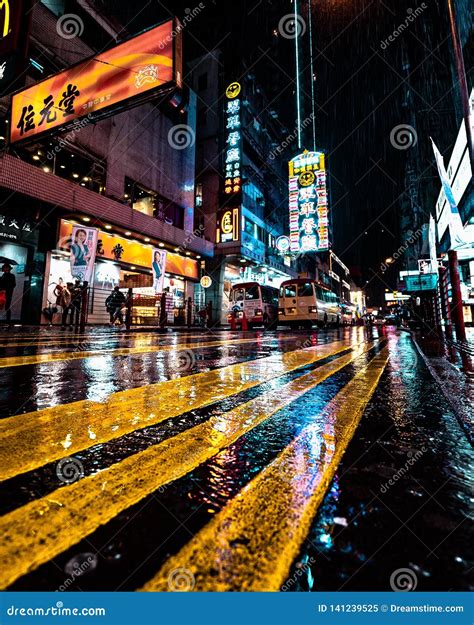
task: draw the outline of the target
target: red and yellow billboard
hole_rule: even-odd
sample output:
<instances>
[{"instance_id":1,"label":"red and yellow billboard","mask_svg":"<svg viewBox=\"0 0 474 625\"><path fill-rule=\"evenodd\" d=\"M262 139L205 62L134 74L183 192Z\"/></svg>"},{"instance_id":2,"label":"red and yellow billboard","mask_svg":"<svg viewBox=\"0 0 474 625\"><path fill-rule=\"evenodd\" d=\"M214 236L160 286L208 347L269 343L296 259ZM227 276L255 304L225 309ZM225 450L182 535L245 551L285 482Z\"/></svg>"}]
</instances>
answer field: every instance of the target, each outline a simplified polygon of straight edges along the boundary
<instances>
[{"instance_id":1,"label":"red and yellow billboard","mask_svg":"<svg viewBox=\"0 0 474 625\"><path fill-rule=\"evenodd\" d=\"M153 259L153 247L133 240L129 240L122 237L99 230L98 237L100 243L100 247L97 252L96 259L104 259L117 260L117 256L114 252L119 244L121 252L119 259L122 262L137 266L151 270ZM168 251L166 259L166 272L188 278L198 280L198 263L196 260ZM59 240L63 242L62 248L69 250L72 233L73 223L62 219L60 223Z\"/></svg>"},{"instance_id":2,"label":"red and yellow billboard","mask_svg":"<svg viewBox=\"0 0 474 625\"><path fill-rule=\"evenodd\" d=\"M170 20L100 54L13 95L10 139L12 143L24 139L31 138L59 127L66 127L80 117L88 116L92 119L99 117L98 111L111 112L120 102L121 108L144 101L153 95L156 90L164 85L181 84L182 72L180 65L181 28L176 21Z\"/></svg>"}]
</instances>

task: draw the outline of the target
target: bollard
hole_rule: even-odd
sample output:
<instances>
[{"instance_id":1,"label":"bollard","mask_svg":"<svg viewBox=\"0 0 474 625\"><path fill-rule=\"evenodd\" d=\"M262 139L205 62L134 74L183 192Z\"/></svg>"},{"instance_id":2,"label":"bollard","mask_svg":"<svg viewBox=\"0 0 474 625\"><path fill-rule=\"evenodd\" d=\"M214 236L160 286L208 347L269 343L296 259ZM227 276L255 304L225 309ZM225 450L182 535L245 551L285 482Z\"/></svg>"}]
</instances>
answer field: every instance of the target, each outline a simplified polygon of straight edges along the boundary
<instances>
[{"instance_id":1,"label":"bollard","mask_svg":"<svg viewBox=\"0 0 474 625\"><path fill-rule=\"evenodd\" d=\"M249 328L247 319L245 313L243 313L242 321L241 325L242 331L248 331Z\"/></svg>"},{"instance_id":2,"label":"bollard","mask_svg":"<svg viewBox=\"0 0 474 625\"><path fill-rule=\"evenodd\" d=\"M129 330L131 326L132 322L132 318L133 298L133 292L132 288L128 288L128 292L126 304L126 320L125 318L126 329Z\"/></svg>"},{"instance_id":3,"label":"bollard","mask_svg":"<svg viewBox=\"0 0 474 625\"><path fill-rule=\"evenodd\" d=\"M80 324L79 328L82 333L85 329L86 322L87 320L88 298L88 281L83 282L81 297L80 320Z\"/></svg>"},{"instance_id":4,"label":"bollard","mask_svg":"<svg viewBox=\"0 0 474 625\"><path fill-rule=\"evenodd\" d=\"M207 328L213 327L212 326L212 301L209 301L206 306L207 310Z\"/></svg>"},{"instance_id":5,"label":"bollard","mask_svg":"<svg viewBox=\"0 0 474 625\"><path fill-rule=\"evenodd\" d=\"M160 315L159 324L161 328L164 328L166 324L167 320L166 299L166 293L162 293L160 303Z\"/></svg>"},{"instance_id":6,"label":"bollard","mask_svg":"<svg viewBox=\"0 0 474 625\"><path fill-rule=\"evenodd\" d=\"M192 325L192 310L193 306L191 297L188 297L187 304L187 317L186 324L187 322L187 327L191 327Z\"/></svg>"},{"instance_id":7,"label":"bollard","mask_svg":"<svg viewBox=\"0 0 474 625\"><path fill-rule=\"evenodd\" d=\"M237 329L235 314L233 311L231 314L230 322L231 330L234 331Z\"/></svg>"}]
</instances>

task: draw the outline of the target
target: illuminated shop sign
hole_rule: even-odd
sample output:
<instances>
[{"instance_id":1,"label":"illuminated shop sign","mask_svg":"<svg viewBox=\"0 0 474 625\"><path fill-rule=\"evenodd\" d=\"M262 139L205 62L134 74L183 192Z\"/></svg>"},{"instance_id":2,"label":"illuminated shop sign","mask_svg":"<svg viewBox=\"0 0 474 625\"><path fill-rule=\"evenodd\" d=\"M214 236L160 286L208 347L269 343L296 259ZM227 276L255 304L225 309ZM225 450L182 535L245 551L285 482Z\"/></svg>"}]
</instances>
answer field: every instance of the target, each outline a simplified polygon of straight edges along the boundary
<instances>
[{"instance_id":1,"label":"illuminated shop sign","mask_svg":"<svg viewBox=\"0 0 474 625\"><path fill-rule=\"evenodd\" d=\"M226 243L240 240L239 239L239 220L240 210L237 206L236 208L226 209L219 212L218 216L216 236L216 243Z\"/></svg>"},{"instance_id":2,"label":"illuminated shop sign","mask_svg":"<svg viewBox=\"0 0 474 625\"><path fill-rule=\"evenodd\" d=\"M224 168L224 194L228 196L234 194L241 193L241 175L242 153L241 118L241 100L239 97L241 90L241 85L236 82L229 84L226 90L225 111L224 121L225 125L225 146L224 155L225 159Z\"/></svg>"},{"instance_id":3,"label":"illuminated shop sign","mask_svg":"<svg viewBox=\"0 0 474 625\"><path fill-rule=\"evenodd\" d=\"M329 249L329 234L325 155L321 152L310 152L306 151L289 161L289 199L290 221L290 248L292 252L324 251Z\"/></svg>"},{"instance_id":4,"label":"illuminated shop sign","mask_svg":"<svg viewBox=\"0 0 474 625\"><path fill-rule=\"evenodd\" d=\"M11 143L33 137L56 128L68 127L74 120L86 116L92 119L112 113L120 105L121 110L140 103L154 96L158 89L180 83L182 71L180 65L181 31L174 28L175 22L171 20L66 70L65 70L14 95L12 101L11 126Z\"/></svg>"}]
</instances>

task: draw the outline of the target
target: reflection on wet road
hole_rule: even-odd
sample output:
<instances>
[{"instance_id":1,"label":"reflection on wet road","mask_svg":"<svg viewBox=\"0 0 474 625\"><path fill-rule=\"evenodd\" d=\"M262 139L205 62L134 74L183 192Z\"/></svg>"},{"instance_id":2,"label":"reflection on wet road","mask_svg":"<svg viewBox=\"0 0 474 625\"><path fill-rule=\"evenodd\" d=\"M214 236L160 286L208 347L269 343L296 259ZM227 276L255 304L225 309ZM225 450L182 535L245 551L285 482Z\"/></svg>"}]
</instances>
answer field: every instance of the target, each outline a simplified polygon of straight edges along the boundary
<instances>
[{"instance_id":1,"label":"reflection on wet road","mask_svg":"<svg viewBox=\"0 0 474 625\"><path fill-rule=\"evenodd\" d=\"M391 360L399 358L400 344L412 353L408 338L383 329L348 328L310 333L278 332L161 334L90 331L84 335L42 334L0 336L0 466L2 513L0 520L0 587L16 590L55 590L67 584L67 590L278 590L308 555L308 542L317 530L320 515L338 480L341 464L354 445L388 376L396 376ZM376 403L395 420L401 418L384 395Z\"/></svg>"}]
</instances>

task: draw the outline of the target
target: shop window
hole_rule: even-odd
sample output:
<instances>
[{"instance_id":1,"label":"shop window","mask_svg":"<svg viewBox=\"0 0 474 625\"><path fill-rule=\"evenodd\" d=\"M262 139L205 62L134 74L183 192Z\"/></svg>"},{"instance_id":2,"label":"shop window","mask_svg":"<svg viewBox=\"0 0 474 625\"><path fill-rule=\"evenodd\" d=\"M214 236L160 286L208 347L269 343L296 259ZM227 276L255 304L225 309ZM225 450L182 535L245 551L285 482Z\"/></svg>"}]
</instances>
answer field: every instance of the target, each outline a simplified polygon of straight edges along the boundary
<instances>
[{"instance_id":1,"label":"shop window","mask_svg":"<svg viewBox=\"0 0 474 625\"><path fill-rule=\"evenodd\" d=\"M45 148L41 142L22 148L16 149L16 153L25 161L40 168L47 173L52 173L73 183L98 193L105 193L106 170L104 161L92 155L88 156L82 152L75 152L66 149L59 143L60 137L53 142L48 141Z\"/></svg>"},{"instance_id":2,"label":"shop window","mask_svg":"<svg viewBox=\"0 0 474 625\"><path fill-rule=\"evenodd\" d=\"M149 189L127 177L125 177L125 185L124 200L135 210L181 229L184 227L184 208L161 196L157 193Z\"/></svg>"}]
</instances>

